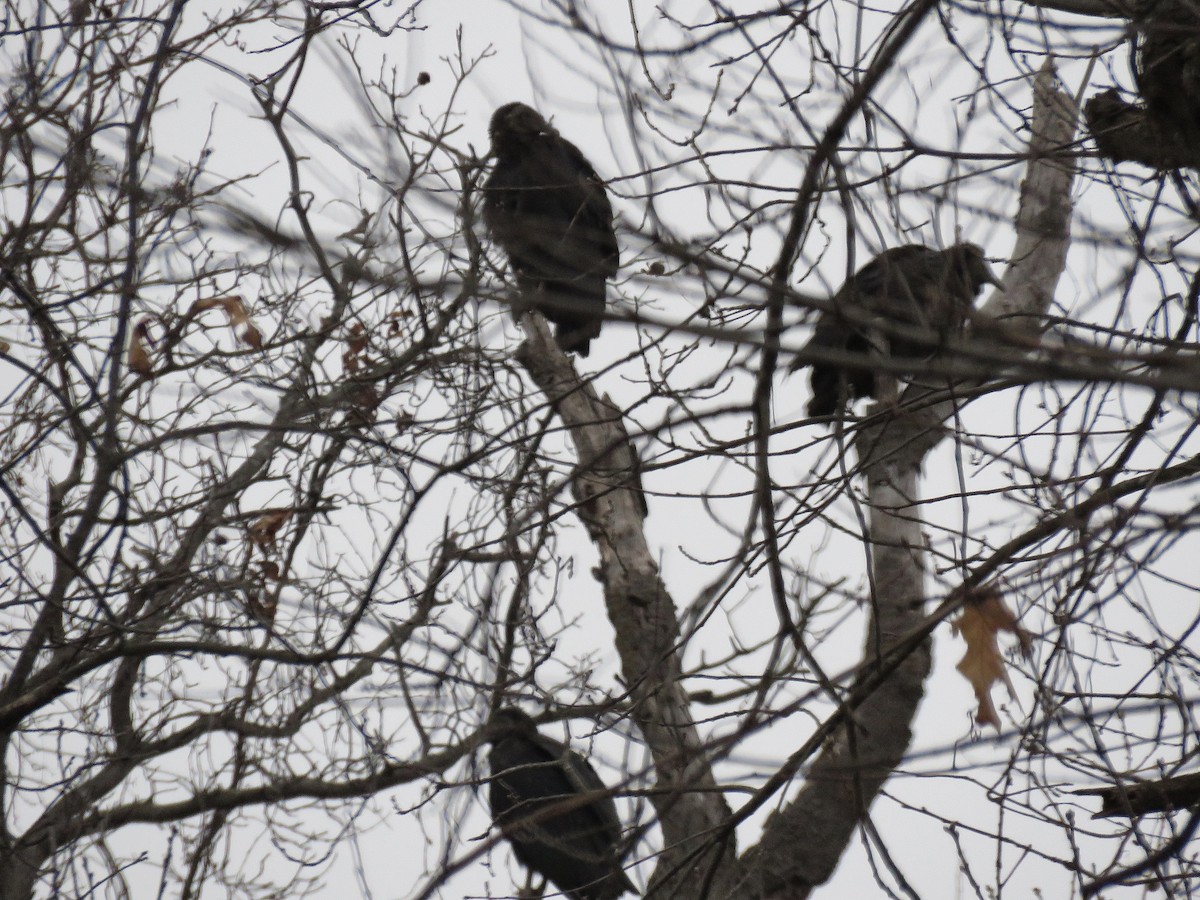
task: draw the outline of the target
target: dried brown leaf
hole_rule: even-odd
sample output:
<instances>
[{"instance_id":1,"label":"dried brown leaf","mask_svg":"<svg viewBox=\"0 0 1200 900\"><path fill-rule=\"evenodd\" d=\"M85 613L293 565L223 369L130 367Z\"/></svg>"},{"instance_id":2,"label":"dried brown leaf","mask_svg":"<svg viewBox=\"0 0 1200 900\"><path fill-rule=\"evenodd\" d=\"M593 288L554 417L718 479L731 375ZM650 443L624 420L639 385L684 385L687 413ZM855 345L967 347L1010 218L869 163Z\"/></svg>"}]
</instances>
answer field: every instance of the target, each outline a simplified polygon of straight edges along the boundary
<instances>
[{"instance_id":1,"label":"dried brown leaf","mask_svg":"<svg viewBox=\"0 0 1200 900\"><path fill-rule=\"evenodd\" d=\"M153 341L148 332L149 317L144 317L134 326L131 337L128 354L128 365L130 370L142 376L149 377L154 369L146 344L153 345Z\"/></svg>"},{"instance_id":2,"label":"dried brown leaf","mask_svg":"<svg viewBox=\"0 0 1200 900\"><path fill-rule=\"evenodd\" d=\"M376 389L371 385L367 384L362 386L353 396L353 402L355 406L367 412L373 413L380 404L382 399Z\"/></svg>"},{"instance_id":3,"label":"dried brown leaf","mask_svg":"<svg viewBox=\"0 0 1200 900\"><path fill-rule=\"evenodd\" d=\"M343 352L342 359L344 367L349 373L356 373L360 367L360 361L369 343L369 337L362 323L356 323L351 327L349 335L346 339L347 349Z\"/></svg>"},{"instance_id":4,"label":"dried brown leaf","mask_svg":"<svg viewBox=\"0 0 1200 900\"><path fill-rule=\"evenodd\" d=\"M388 336L391 337L397 336L401 331L401 321L412 317L412 312L405 310L393 310L386 318L388 325Z\"/></svg>"},{"instance_id":5,"label":"dried brown leaf","mask_svg":"<svg viewBox=\"0 0 1200 900\"><path fill-rule=\"evenodd\" d=\"M235 333L242 342L254 349L263 349L263 340L261 334L250 319L244 300L239 294L223 297L198 300L193 304L190 313L197 313L218 307L224 310Z\"/></svg>"},{"instance_id":6,"label":"dried brown leaf","mask_svg":"<svg viewBox=\"0 0 1200 900\"><path fill-rule=\"evenodd\" d=\"M277 533L282 526L286 523L293 513L292 509L283 509L268 512L261 516L248 527L249 540L256 546L265 550L273 548Z\"/></svg>"},{"instance_id":7,"label":"dried brown leaf","mask_svg":"<svg viewBox=\"0 0 1200 900\"><path fill-rule=\"evenodd\" d=\"M1001 723L991 697L992 688L998 682L1003 682L1011 696L1016 697L998 642L1000 632L1007 632L1016 636L1023 655L1028 657L1031 651L1032 636L1017 624L1017 618L1007 607L998 589L990 585L979 588L968 598L958 619L952 622L952 630L963 638L967 646L966 652L956 667L972 686L979 704L975 719L982 724L991 724L999 730Z\"/></svg>"},{"instance_id":8,"label":"dried brown leaf","mask_svg":"<svg viewBox=\"0 0 1200 900\"><path fill-rule=\"evenodd\" d=\"M352 423L363 426L368 426L374 423L376 412L383 399L376 389L370 384L363 384L349 396L351 407L349 411L349 419Z\"/></svg>"},{"instance_id":9,"label":"dried brown leaf","mask_svg":"<svg viewBox=\"0 0 1200 900\"><path fill-rule=\"evenodd\" d=\"M241 340L253 349L261 350L263 346L263 340L261 334L254 325L248 322L241 335Z\"/></svg>"},{"instance_id":10,"label":"dried brown leaf","mask_svg":"<svg viewBox=\"0 0 1200 900\"><path fill-rule=\"evenodd\" d=\"M273 594L260 595L256 590L248 593L247 597L249 610L253 616L268 623L273 623L275 617L277 606L275 598Z\"/></svg>"}]
</instances>

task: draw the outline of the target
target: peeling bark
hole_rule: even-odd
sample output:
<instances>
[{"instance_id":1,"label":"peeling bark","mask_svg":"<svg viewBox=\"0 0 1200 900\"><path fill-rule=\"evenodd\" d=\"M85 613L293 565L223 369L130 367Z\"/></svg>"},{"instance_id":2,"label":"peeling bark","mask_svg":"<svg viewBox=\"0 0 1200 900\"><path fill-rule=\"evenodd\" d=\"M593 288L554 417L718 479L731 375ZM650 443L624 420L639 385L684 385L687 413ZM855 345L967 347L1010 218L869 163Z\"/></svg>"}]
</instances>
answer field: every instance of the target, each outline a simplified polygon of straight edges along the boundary
<instances>
[{"instance_id":1,"label":"peeling bark","mask_svg":"<svg viewBox=\"0 0 1200 900\"><path fill-rule=\"evenodd\" d=\"M569 485L580 517L601 556L596 574L602 584L609 617L614 627L623 675L631 696L631 712L651 751L656 773L656 790L652 798L663 834L664 846L653 882L655 897L694 898L709 872L715 873L719 885L735 855L734 842L713 843L711 838L731 812L716 784L709 761L691 715L689 701L680 681L679 626L675 605L660 575L644 534L645 505L638 482L638 465L620 411L579 375L554 340L543 318L525 313L520 321L528 336L516 355L567 426L577 453L577 473Z\"/></svg>"}]
</instances>

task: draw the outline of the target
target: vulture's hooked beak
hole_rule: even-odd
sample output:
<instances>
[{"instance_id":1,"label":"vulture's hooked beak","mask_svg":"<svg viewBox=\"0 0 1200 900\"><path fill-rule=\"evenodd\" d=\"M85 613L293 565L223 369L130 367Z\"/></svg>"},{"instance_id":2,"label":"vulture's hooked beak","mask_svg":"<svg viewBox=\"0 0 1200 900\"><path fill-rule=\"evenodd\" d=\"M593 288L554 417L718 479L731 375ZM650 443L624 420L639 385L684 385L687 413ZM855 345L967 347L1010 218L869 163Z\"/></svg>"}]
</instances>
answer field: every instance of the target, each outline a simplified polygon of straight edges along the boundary
<instances>
[{"instance_id":1,"label":"vulture's hooked beak","mask_svg":"<svg viewBox=\"0 0 1200 900\"><path fill-rule=\"evenodd\" d=\"M989 284L991 285L1001 292L1004 292L1004 287L1000 279L989 270L984 281L985 284Z\"/></svg>"}]
</instances>

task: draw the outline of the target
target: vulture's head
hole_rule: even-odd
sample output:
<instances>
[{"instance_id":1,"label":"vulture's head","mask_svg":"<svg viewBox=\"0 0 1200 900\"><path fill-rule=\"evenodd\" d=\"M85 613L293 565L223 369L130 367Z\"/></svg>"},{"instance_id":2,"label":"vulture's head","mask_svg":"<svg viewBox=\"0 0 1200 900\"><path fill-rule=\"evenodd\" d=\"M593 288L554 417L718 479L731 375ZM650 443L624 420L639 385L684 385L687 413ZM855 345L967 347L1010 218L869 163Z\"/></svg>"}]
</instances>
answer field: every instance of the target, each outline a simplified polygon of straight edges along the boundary
<instances>
[{"instance_id":1,"label":"vulture's head","mask_svg":"<svg viewBox=\"0 0 1200 900\"><path fill-rule=\"evenodd\" d=\"M503 156L510 152L516 151L539 136L556 134L553 128L537 111L525 104L518 102L513 102L500 107L493 113L489 125L489 135L492 144L491 156Z\"/></svg>"},{"instance_id":2,"label":"vulture's head","mask_svg":"<svg viewBox=\"0 0 1200 900\"><path fill-rule=\"evenodd\" d=\"M993 273L985 259L983 249L974 243L959 243L945 251L951 262L951 270L956 278L965 288L971 297L976 297L985 285L989 284L1001 288L1000 283Z\"/></svg>"},{"instance_id":3,"label":"vulture's head","mask_svg":"<svg viewBox=\"0 0 1200 900\"><path fill-rule=\"evenodd\" d=\"M528 715L515 707L505 707L497 710L492 716L484 730L484 740L489 743L494 743L509 737L532 737L537 735L536 722Z\"/></svg>"}]
</instances>

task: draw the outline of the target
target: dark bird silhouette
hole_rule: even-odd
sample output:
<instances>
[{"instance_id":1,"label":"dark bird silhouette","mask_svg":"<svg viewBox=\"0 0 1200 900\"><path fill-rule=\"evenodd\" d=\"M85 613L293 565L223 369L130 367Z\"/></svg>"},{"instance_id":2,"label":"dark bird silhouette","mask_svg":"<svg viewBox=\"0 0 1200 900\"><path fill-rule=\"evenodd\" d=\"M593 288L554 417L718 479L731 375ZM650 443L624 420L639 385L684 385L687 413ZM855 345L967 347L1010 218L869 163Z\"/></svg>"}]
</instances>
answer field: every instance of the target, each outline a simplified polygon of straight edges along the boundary
<instances>
[{"instance_id":1,"label":"dark bird silhouette","mask_svg":"<svg viewBox=\"0 0 1200 900\"><path fill-rule=\"evenodd\" d=\"M1174 131L1185 145L1194 146L1200 141L1200 0L1147 0L1133 21L1138 30L1134 66L1138 89L1150 113L1164 130Z\"/></svg>"},{"instance_id":2,"label":"dark bird silhouette","mask_svg":"<svg viewBox=\"0 0 1200 900\"><path fill-rule=\"evenodd\" d=\"M1186 774L1150 781L1127 783L1122 787L1116 786L1078 790L1073 792L1079 795L1100 796L1102 803L1100 811L1094 814L1092 818L1138 816L1154 812L1170 812L1200 807L1200 773L1194 772Z\"/></svg>"},{"instance_id":3,"label":"dark bird silhouette","mask_svg":"<svg viewBox=\"0 0 1200 900\"><path fill-rule=\"evenodd\" d=\"M618 850L621 828L612 796L586 759L560 742L541 735L531 717L514 708L502 708L494 714L485 731L491 745L489 799L492 816L523 865L546 878L572 900L611 900L636 890L620 865Z\"/></svg>"},{"instance_id":4,"label":"dark bird silhouette","mask_svg":"<svg viewBox=\"0 0 1200 900\"><path fill-rule=\"evenodd\" d=\"M1136 0L1130 23L1136 33L1131 63L1143 104L1127 103L1116 89L1109 89L1090 98L1084 106L1085 119L1100 155L1115 162L1134 161L1162 171L1200 167L1200 0Z\"/></svg>"},{"instance_id":5,"label":"dark bird silhouette","mask_svg":"<svg viewBox=\"0 0 1200 900\"><path fill-rule=\"evenodd\" d=\"M1175 128L1166 126L1156 115L1150 113L1144 106L1125 102L1116 89L1111 88L1091 97L1084 106L1085 121L1100 155L1114 162L1130 161L1137 162L1158 170L1168 170L1200 166L1200 146L1184 140Z\"/></svg>"},{"instance_id":6,"label":"dark bird silhouette","mask_svg":"<svg viewBox=\"0 0 1200 900\"><path fill-rule=\"evenodd\" d=\"M983 284L997 284L977 244L961 243L940 252L920 245L907 245L886 250L860 269L832 298L833 310L821 313L805 350L817 348L840 351L861 356L861 365L812 364L809 416L835 415L849 399L875 396L877 378L871 368L871 327L860 320L854 323L844 315L849 310L890 323L920 328L928 332L929 339L884 335L888 345L877 349L893 358L923 359L933 354L944 337L961 331ZM792 364L791 371L808 364L798 361Z\"/></svg>"},{"instance_id":7,"label":"dark bird silhouette","mask_svg":"<svg viewBox=\"0 0 1200 900\"><path fill-rule=\"evenodd\" d=\"M496 109L488 126L496 165L483 186L483 218L492 236L508 256L523 301L533 306L557 325L556 338L562 349L588 356L591 340L599 335L606 303L606 281L618 272L619 256L611 206L603 183L579 149L564 138L535 110L522 103L511 103Z\"/></svg>"}]
</instances>

